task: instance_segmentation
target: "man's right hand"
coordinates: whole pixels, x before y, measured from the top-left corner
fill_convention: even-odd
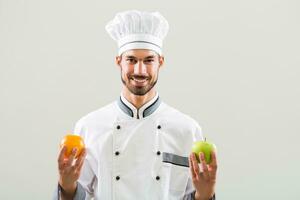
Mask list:
[[[73,199],[73,198],[75,194],[77,185],[77,181],[79,178],[86,154],[86,149],[84,148],[75,161],[75,155],[77,150],[75,147],[72,151],[72,153],[69,157],[65,157],[66,147],[67,146],[63,146],[60,151],[58,159],[59,179],[59,184],[62,188],[62,190],[61,195],[62,199]]]

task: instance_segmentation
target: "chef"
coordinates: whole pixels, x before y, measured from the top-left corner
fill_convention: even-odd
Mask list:
[[[204,200],[215,199],[215,189],[217,166],[216,153],[212,152],[212,164],[206,165],[203,154],[200,154],[201,164],[197,163],[195,155],[191,153],[191,148],[194,141],[204,140],[200,127],[195,120],[163,102],[156,89],[159,71],[163,65],[164,59],[162,52],[162,42],[168,31],[169,25],[165,18],[157,12],[142,12],[134,10],[119,13],[106,25],[106,29],[109,34],[118,44],[118,54],[116,58],[116,63],[119,68],[123,85],[120,96],[114,102],[88,114],[80,119],[75,126],[74,133],[79,135],[84,139],[86,147],[79,157],[75,159],[76,148],[69,159],[63,158],[66,147],[62,148],[58,157],[59,183],[54,199],[66,199],[85,200],[89,199],[102,200],[168,200],[191,199]]]

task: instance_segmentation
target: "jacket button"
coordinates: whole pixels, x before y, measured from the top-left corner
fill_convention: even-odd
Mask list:
[[[159,176],[156,176],[156,179],[157,181],[161,179],[160,178]]]
[[[160,129],[161,129],[161,125],[158,125],[157,128]]]
[[[116,151],[115,154],[117,156],[120,154],[119,151]]]
[[[156,154],[159,155],[162,153],[159,151],[158,150]]]
[[[120,176],[116,176],[116,179],[117,181],[120,180]]]
[[[116,128],[119,129],[122,127],[119,125],[118,124]]]

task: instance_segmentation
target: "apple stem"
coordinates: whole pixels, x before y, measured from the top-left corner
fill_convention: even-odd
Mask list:
[[[205,143],[206,141],[206,136],[204,139]]]

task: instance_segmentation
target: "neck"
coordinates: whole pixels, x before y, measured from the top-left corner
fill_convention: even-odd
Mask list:
[[[123,96],[132,104],[138,109],[144,105],[146,103],[152,99],[156,95],[156,91],[155,91],[154,87],[147,93],[145,95],[141,96],[132,94],[126,87],[123,87],[122,92]]]

